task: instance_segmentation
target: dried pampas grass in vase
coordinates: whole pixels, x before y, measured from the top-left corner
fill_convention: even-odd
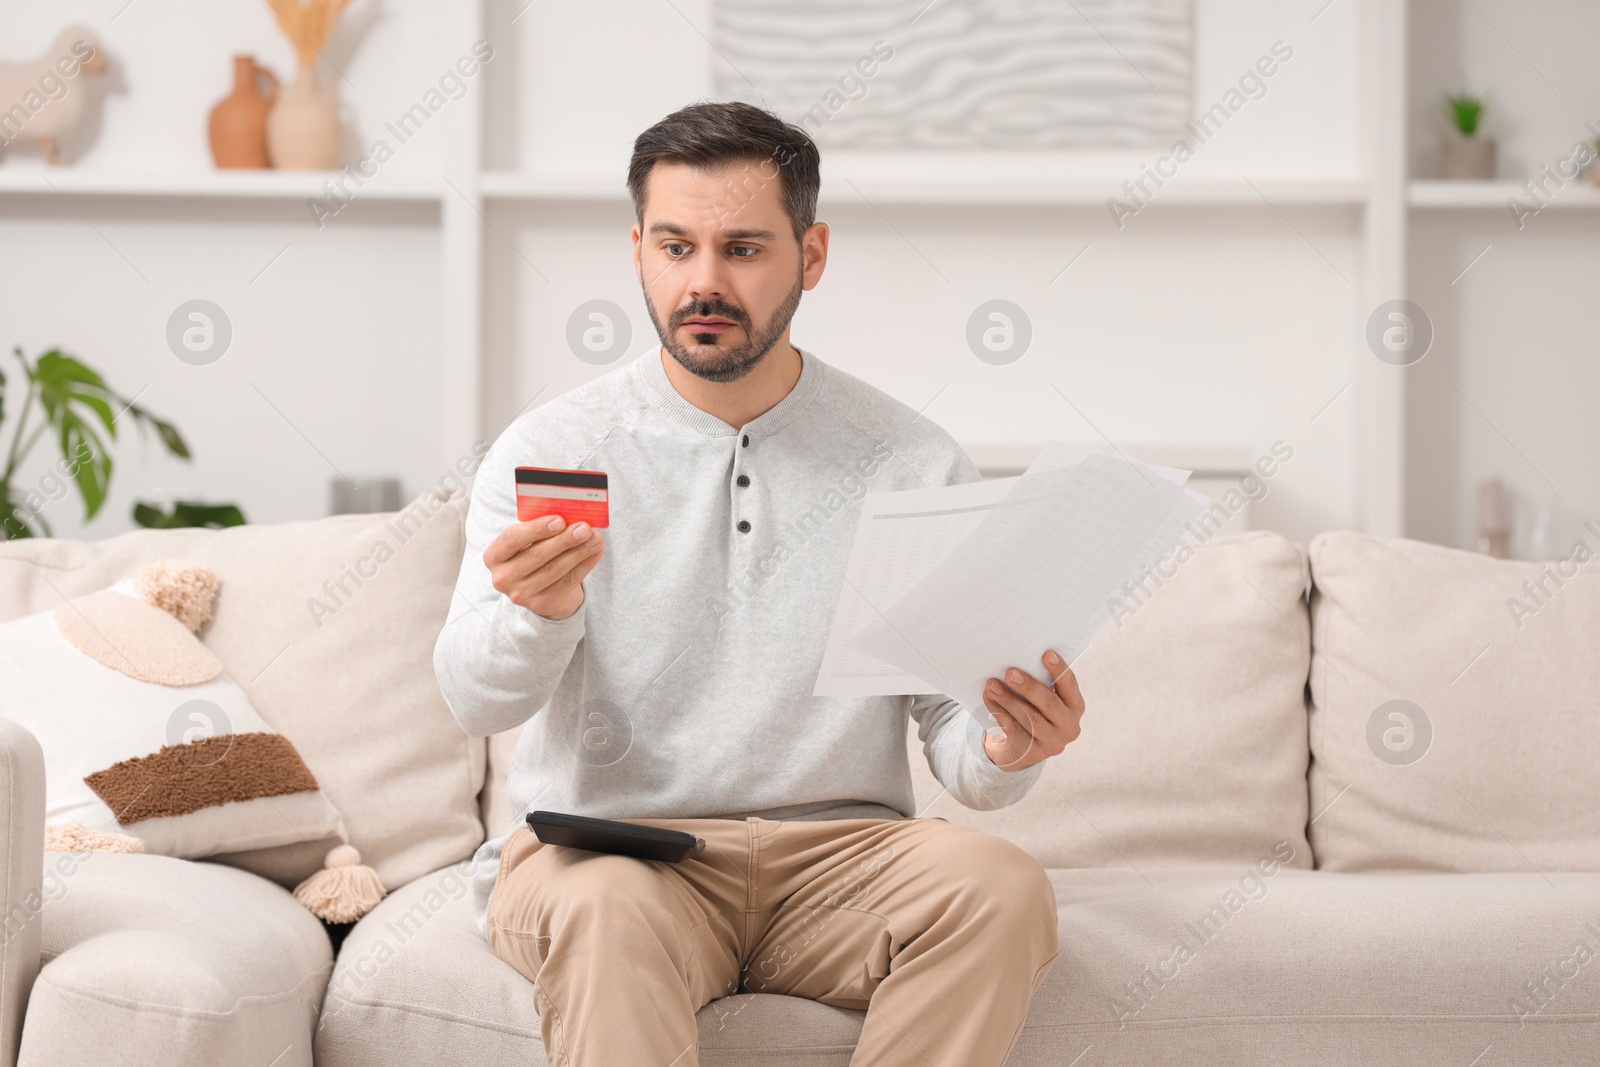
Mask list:
[[[300,170],[324,170],[337,168],[343,137],[334,85],[318,73],[316,62],[349,0],[268,0],[280,27],[296,49],[299,70],[292,84],[280,93],[267,122],[268,153],[275,168]]]

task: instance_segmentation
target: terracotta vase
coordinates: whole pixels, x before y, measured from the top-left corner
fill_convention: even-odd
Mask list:
[[[269,166],[266,135],[267,118],[278,93],[278,79],[269,69],[259,66],[251,55],[235,55],[235,83],[233,91],[212,109],[209,119],[209,141],[215,164],[220,168],[265,168]]]
[[[310,67],[302,67],[291,84],[280,93],[267,121],[267,143],[272,165],[281,169],[302,170],[324,170],[336,168],[341,154],[342,132],[334,86]]]

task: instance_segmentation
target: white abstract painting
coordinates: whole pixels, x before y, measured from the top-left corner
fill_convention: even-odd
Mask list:
[[[823,146],[866,149],[968,149],[1023,150],[1170,144],[1189,116],[1192,74],[1192,0],[932,0],[712,0],[714,88],[717,98],[762,104],[805,128]]]

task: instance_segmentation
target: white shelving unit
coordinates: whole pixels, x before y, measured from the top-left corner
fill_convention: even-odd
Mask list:
[[[1366,174],[1358,180],[1191,180],[1174,184],[1161,195],[1165,207],[1274,211],[1287,204],[1357,211],[1364,288],[1354,306],[1364,310],[1347,333],[1357,446],[1355,464],[1358,525],[1376,535],[1400,535],[1404,525],[1405,474],[1404,373],[1375,360],[1364,344],[1365,310],[1406,295],[1406,252],[1409,211],[1504,208],[1506,198],[1521,192],[1515,182],[1451,183],[1406,180],[1408,0],[1356,0],[1361,10],[1362,111]],[[440,231],[445,395],[437,398],[441,432],[451,441],[470,441],[492,433],[484,418],[484,251],[492,212],[505,206],[551,203],[625,203],[626,189],[617,173],[521,173],[484,167],[485,92],[473,92],[453,103],[449,137],[438,175],[378,174],[359,190],[361,200],[437,205]],[[0,212],[14,213],[43,198],[138,198],[219,203],[259,201],[294,203],[321,196],[334,173],[254,172],[145,173],[88,169],[10,170],[0,166]],[[1108,181],[1018,179],[996,183],[908,175],[897,179],[864,175],[852,183],[832,182],[823,191],[823,202],[983,206],[1038,205],[1102,207],[1115,190]],[[463,43],[481,39],[486,31],[485,4],[469,2],[450,8],[452,36]],[[1572,185],[1554,200],[1561,211],[1600,207],[1600,189]]]
[[[1361,9],[1361,61],[1369,188],[1362,225],[1363,259],[1363,299],[1357,304],[1359,320],[1351,324],[1352,388],[1355,411],[1357,508],[1362,528],[1371,535],[1393,537],[1405,533],[1405,369],[1382,364],[1365,345],[1365,321],[1369,309],[1406,296],[1407,63],[1409,0],[1366,0]]]

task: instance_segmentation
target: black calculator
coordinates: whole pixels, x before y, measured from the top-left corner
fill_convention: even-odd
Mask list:
[[[540,810],[527,813],[526,822],[541,843],[667,862],[677,862],[703,851],[706,841],[693,833],[620,821]]]

